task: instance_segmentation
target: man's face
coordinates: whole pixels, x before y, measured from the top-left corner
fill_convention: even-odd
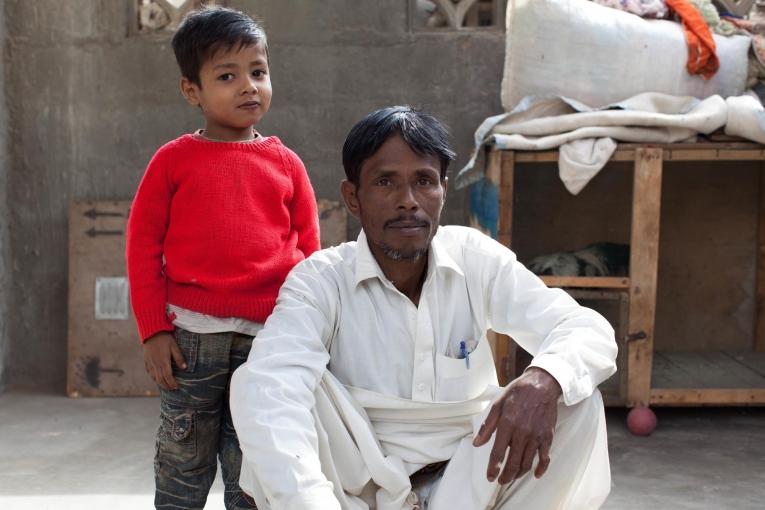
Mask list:
[[[446,181],[440,181],[440,164],[438,158],[432,155],[421,156],[416,154],[398,135],[394,135],[385,142],[376,153],[362,163],[358,187],[347,181],[343,183],[342,192],[350,212],[359,218],[369,243],[372,252],[379,262],[383,259],[415,261],[427,253],[430,243],[437,230],[446,192]]]
[[[266,51],[262,43],[218,52],[202,64],[199,75],[201,87],[184,78],[181,83],[182,92],[190,104],[201,107],[206,120],[205,135],[209,138],[230,141],[252,138],[252,126],[258,123],[268,110],[270,105],[272,92]]]

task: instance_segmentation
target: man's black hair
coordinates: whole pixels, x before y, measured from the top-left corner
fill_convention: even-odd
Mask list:
[[[182,76],[201,87],[199,72],[205,60],[210,58],[219,50],[239,49],[259,43],[263,44],[267,53],[267,38],[262,26],[245,13],[231,9],[219,7],[211,7],[190,12],[182,21],[172,39],[172,45]]]
[[[391,136],[398,135],[418,156],[433,155],[440,160],[440,176],[442,183],[445,179],[449,163],[455,159],[455,154],[449,143],[449,133],[445,126],[433,116],[408,106],[393,106],[381,109],[369,114],[355,125],[349,133],[343,147],[343,164],[347,179],[356,186],[359,186],[361,168],[364,161],[373,155]]]

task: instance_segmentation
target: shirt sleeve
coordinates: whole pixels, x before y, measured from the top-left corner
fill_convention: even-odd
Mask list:
[[[298,240],[297,247],[307,258],[320,248],[320,235],[317,205],[314,191],[303,162],[294,152],[287,150],[287,156],[292,168],[294,192],[290,208],[290,213],[292,228],[298,233]]]
[[[170,204],[173,192],[169,173],[167,151],[163,148],[158,151],[151,160],[141,181],[130,209],[126,235],[126,257],[131,303],[136,320],[141,340],[144,341],[159,331],[173,331],[173,326],[166,314],[167,294],[166,278],[163,269],[163,248],[169,220]]]
[[[335,304],[338,300],[336,287],[322,278],[309,259],[298,265],[290,274],[282,287],[274,310],[255,339],[247,362],[234,372],[231,382],[230,408],[244,458],[242,470],[251,469],[248,478],[257,480],[272,509],[340,510],[340,505],[333,493],[333,486],[322,473],[319,457],[317,432],[311,411],[315,404],[314,393],[326,369],[329,357],[324,341],[329,339],[334,327]]]
[[[495,331],[509,336],[534,357],[530,365],[542,368],[553,376],[561,386],[565,405],[572,405],[590,396],[597,386],[616,371],[617,346],[612,326],[599,313],[580,305],[563,290],[546,287],[542,280],[517,261],[514,253],[494,240],[487,237],[480,250],[482,256],[474,259],[489,262],[481,264],[481,276],[486,294],[489,327]]]

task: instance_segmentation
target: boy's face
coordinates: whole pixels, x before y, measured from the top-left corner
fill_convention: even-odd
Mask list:
[[[185,78],[181,79],[181,89],[189,104],[201,107],[206,120],[205,136],[212,139],[226,141],[239,141],[253,138],[253,126],[259,122],[269,109],[272,93],[267,56],[264,46],[260,43],[254,45],[218,51],[202,64],[199,75],[201,87]]]
[[[372,252],[378,261],[385,259],[409,261],[417,260],[426,253],[438,227],[446,192],[447,182],[440,179],[440,163],[437,157],[430,155],[417,155],[397,134],[389,138],[375,153],[362,163],[358,187],[348,181],[343,182],[341,190],[349,211],[359,219],[366,235]]]

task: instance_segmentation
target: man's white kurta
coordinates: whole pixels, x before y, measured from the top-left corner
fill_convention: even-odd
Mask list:
[[[277,306],[253,344],[248,362],[233,374],[231,408],[244,456],[242,479],[254,476],[273,508],[338,508],[332,485],[322,471],[314,411],[315,394],[326,369],[354,394],[377,395],[415,404],[464,402],[479,399],[498,384],[486,331],[490,329],[510,336],[534,357],[532,364],[549,372],[561,385],[565,405],[571,406],[590,396],[598,384],[615,372],[616,345],[612,327],[598,313],[580,306],[562,290],[548,288],[519,262],[510,250],[472,228],[450,226],[439,228],[429,250],[427,272],[418,307],[388,281],[370,251],[363,231],[357,241],[317,252],[294,268],[278,295]],[[410,473],[435,459],[427,449],[419,452],[407,450],[385,454],[400,456],[405,470]],[[395,437],[398,424],[388,424],[383,449],[411,443],[410,439]],[[472,350],[468,361],[458,358],[461,341]],[[464,412],[465,405],[453,404],[439,407]],[[381,425],[373,422],[377,434]],[[477,416],[485,404],[474,411]]]

